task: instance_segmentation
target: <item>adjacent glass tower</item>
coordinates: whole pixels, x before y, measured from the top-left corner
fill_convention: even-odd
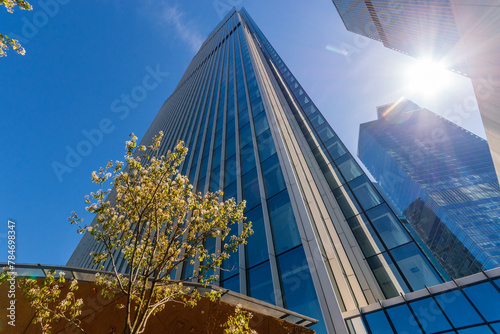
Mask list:
[[[500,2],[490,0],[420,0],[416,1],[402,0],[332,0],[348,31],[383,42],[384,46],[416,58],[430,60],[471,78],[492,157],[496,170],[497,178],[500,179],[500,110],[500,59],[497,54],[500,47],[498,20],[500,13]]]
[[[234,197],[247,202],[246,215],[253,224],[254,234],[243,247],[224,264],[225,270],[219,272],[221,286],[321,320],[314,328],[319,333],[348,333],[344,314],[376,301],[437,284],[443,281],[443,277],[419,246],[364,173],[298,82],[245,10],[232,10],[212,32],[193,59],[177,87],[162,107],[142,141],[146,145],[161,129],[166,134],[162,148],[164,152],[173,147],[178,139],[185,140],[189,153],[181,168],[200,192],[223,190],[226,198]],[[90,235],[85,235],[67,265],[92,268],[89,253],[98,246]],[[177,279],[184,277],[194,267],[187,265],[177,271]],[[220,241],[206,246],[215,249],[220,248]],[[124,262],[120,270],[127,271]]]
[[[403,100],[396,103],[383,106],[377,108],[378,120],[361,124],[359,138],[358,155],[383,190],[426,244],[449,275],[456,278],[476,273],[483,269],[489,269],[500,266],[500,190],[492,160],[486,141],[426,109],[421,108],[411,101]]]

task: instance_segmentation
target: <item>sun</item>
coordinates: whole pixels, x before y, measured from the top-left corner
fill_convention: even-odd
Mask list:
[[[415,65],[410,68],[407,73],[408,89],[413,93],[419,93],[428,96],[432,95],[438,92],[448,85],[449,81],[449,71],[445,69],[444,65],[426,59],[422,60],[418,60]]]

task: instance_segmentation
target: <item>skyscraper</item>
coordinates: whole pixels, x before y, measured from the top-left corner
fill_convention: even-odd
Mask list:
[[[423,0],[417,1],[395,0],[333,0],[333,1],[348,31],[383,42],[384,46],[414,57],[439,62],[446,67],[471,78],[498,178],[500,178],[500,115],[497,111],[500,107],[500,61],[498,55],[500,48],[498,18],[500,14],[500,5],[497,1],[483,0]]]
[[[401,100],[396,103],[383,106],[377,108],[378,120],[361,124],[359,138],[358,155],[380,186],[433,253],[443,267],[451,277],[461,277],[478,272],[482,269],[490,269],[500,265],[500,189],[489,150],[486,141],[428,110],[421,108],[409,100]]]
[[[221,286],[321,320],[314,328],[318,333],[348,333],[342,313],[376,301],[440,283],[443,278],[372,184],[298,82],[245,10],[232,10],[208,37],[188,67],[178,86],[164,104],[141,142],[146,145],[161,129],[166,135],[162,148],[163,153],[173,147],[178,139],[185,141],[190,152],[181,168],[200,192],[222,189],[226,198],[234,197],[247,202],[245,214],[253,224],[254,234],[243,247],[224,264],[226,270],[219,272]],[[82,267],[93,267],[88,254],[99,246],[86,233],[67,265]],[[177,278],[181,278],[194,269],[190,264],[177,270]],[[122,260],[118,264],[125,272],[127,264]],[[215,250],[220,244],[207,245]]]

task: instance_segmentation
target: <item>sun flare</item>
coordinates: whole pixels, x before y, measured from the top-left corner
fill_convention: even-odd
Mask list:
[[[432,95],[438,92],[446,86],[449,82],[449,73],[442,64],[436,63],[429,60],[419,60],[416,64],[409,69],[407,74],[408,78],[408,87],[412,92],[427,95]]]

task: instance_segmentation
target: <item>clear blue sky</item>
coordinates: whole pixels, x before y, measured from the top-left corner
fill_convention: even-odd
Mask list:
[[[484,133],[478,111],[472,107],[464,108],[464,104],[471,104],[472,89],[469,79],[450,73],[451,83],[436,96],[429,98],[406,91],[406,71],[416,63],[414,59],[384,48],[380,43],[361,38],[346,31],[330,0],[306,1],[264,0],[130,1],[108,0],[104,1],[42,0],[31,13],[17,10],[10,15],[0,6],[0,31],[20,36],[28,53],[22,57],[10,51],[8,57],[0,59],[0,130],[5,140],[1,150],[2,162],[0,166],[0,261],[7,261],[7,219],[14,219],[17,227],[17,263],[65,264],[81,237],[66,219],[74,210],[90,223],[91,217],[85,214],[84,195],[96,190],[90,181],[90,174],[111,159],[122,159],[125,141],[131,131],[141,138],[164,101],[171,93],[203,40],[218,23],[224,10],[233,5],[245,7],[351,151],[356,154],[359,124],[376,118],[375,106],[395,101],[402,96],[412,99],[422,106],[460,122],[466,128],[483,137]],[[66,160],[69,151],[78,149],[87,154],[80,159],[69,160],[72,166],[58,177],[53,166],[69,165]],[[91,148],[80,145],[86,138],[84,132],[94,133],[100,126],[108,133],[95,137]],[[141,98],[130,101],[129,114],[122,113],[124,103],[116,101],[132,93]],[[156,79],[142,82],[149,72],[158,70],[164,73]],[[141,87],[148,87],[147,96],[140,96]]]

